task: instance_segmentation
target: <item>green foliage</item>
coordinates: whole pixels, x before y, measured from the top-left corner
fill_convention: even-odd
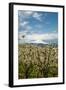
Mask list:
[[[25,44],[23,45],[19,45],[18,52],[19,56],[18,54],[18,75],[19,79],[30,78],[44,78],[53,77],[57,77],[58,75],[58,51],[57,47],[53,47],[48,45],[43,47],[39,46],[37,46],[29,44],[30,45]]]

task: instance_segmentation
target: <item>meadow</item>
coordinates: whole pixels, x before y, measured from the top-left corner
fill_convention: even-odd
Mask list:
[[[26,44],[21,44],[23,45],[18,45],[18,78],[21,79],[37,78],[45,78],[58,77],[58,47],[50,45],[46,45],[44,46],[40,45]]]

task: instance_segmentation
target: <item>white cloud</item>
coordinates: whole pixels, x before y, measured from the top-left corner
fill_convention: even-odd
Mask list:
[[[20,17],[27,18],[33,14],[33,11],[19,11],[19,13],[18,13]]]
[[[41,40],[35,40],[33,41],[29,41],[32,43],[37,43],[48,44],[48,43]]]
[[[45,41],[49,40],[50,42],[52,40],[58,39],[58,36],[57,33],[45,33],[45,34],[31,34],[31,35],[28,35],[27,34],[25,35],[25,40],[31,42],[32,41],[32,43],[45,43],[46,44],[46,42],[44,42],[44,39]],[[21,36],[23,35],[23,33],[19,33],[19,37],[20,39],[23,40]],[[21,37],[21,38],[20,37]]]
[[[34,34],[26,36],[29,38],[27,39],[39,40],[50,40],[57,39],[58,35],[57,37],[57,33],[47,33],[43,34]]]
[[[33,16],[34,18],[40,21],[41,21],[41,14],[40,14],[36,12],[33,14]]]
[[[28,15],[26,16],[31,16],[33,13],[33,11],[25,11],[24,14]]]
[[[24,19],[25,18],[29,18],[30,16],[36,19],[37,20],[41,21],[41,15],[43,15],[35,11],[19,11],[19,16]]]
[[[22,33],[26,33],[30,31],[32,28],[29,24],[29,22],[28,21],[24,21],[19,23],[19,28],[21,25]]]
[[[27,25],[29,23],[26,21],[23,22],[22,23],[21,21],[20,26],[24,26],[23,27]]]

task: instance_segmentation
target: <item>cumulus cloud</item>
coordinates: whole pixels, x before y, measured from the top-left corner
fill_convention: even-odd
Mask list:
[[[18,25],[20,26],[18,26],[20,31],[22,31],[22,33],[28,33],[32,28],[29,24],[29,22],[27,21],[22,21],[24,22],[20,22]]]
[[[41,14],[40,14],[36,12],[33,14],[33,16],[34,18],[40,21],[41,21]]]
[[[32,40],[32,43],[47,43],[45,42],[44,41],[44,40],[47,41],[55,40],[59,38],[58,37],[57,33],[47,33],[43,34],[37,34],[25,35],[25,40],[31,42]],[[24,33],[19,33],[19,37],[22,41],[24,39],[20,38],[23,34]]]
[[[19,10],[18,13],[19,16],[29,16],[33,13],[31,11],[27,11]]]
[[[18,12],[18,16],[23,19],[29,18],[31,15],[32,17],[33,11],[27,11],[19,10]]]
[[[30,16],[34,18],[39,21],[41,21],[41,18],[42,14],[37,13],[39,12],[31,11],[23,11],[19,10],[19,16],[24,19],[27,18],[31,17]]]
[[[47,33],[43,34],[36,34],[28,35],[28,39],[39,40],[50,40],[57,39],[57,33]]]
[[[33,11],[24,11],[24,13],[23,11],[24,15],[31,16],[33,13]]]
[[[22,22],[21,21],[20,26],[22,26],[23,27],[27,25],[29,23],[26,21]]]

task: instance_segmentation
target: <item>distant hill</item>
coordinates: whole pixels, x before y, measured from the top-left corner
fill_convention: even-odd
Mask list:
[[[40,46],[40,47],[49,46],[47,45],[54,47],[58,47],[58,44],[56,43],[47,44],[37,43],[23,43],[23,45],[26,44],[24,45],[29,45]],[[20,45],[21,45],[21,44],[20,43]]]

